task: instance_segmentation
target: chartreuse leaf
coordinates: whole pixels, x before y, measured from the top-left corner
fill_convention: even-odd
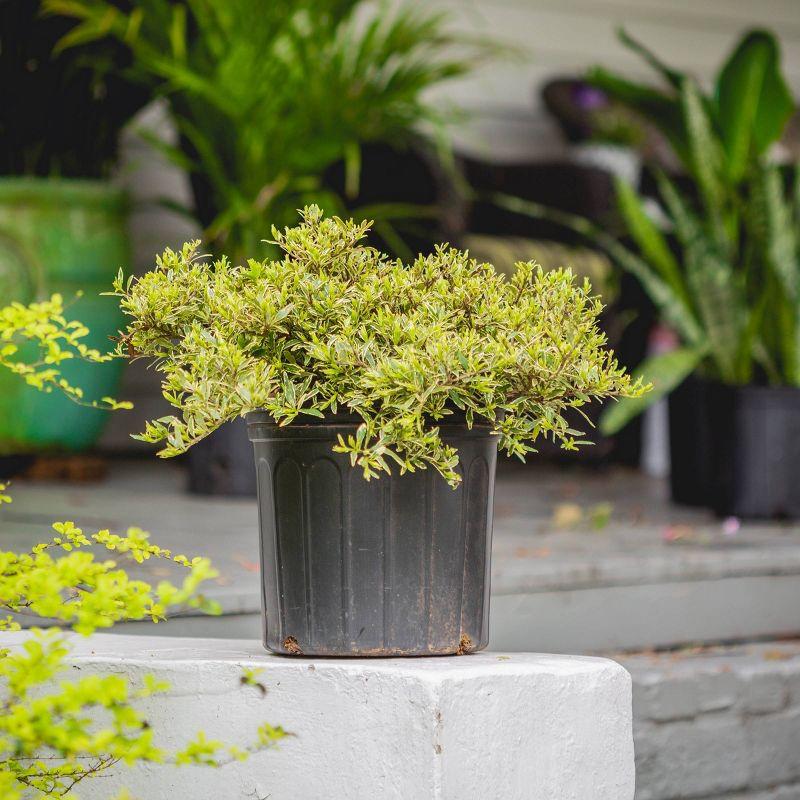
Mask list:
[[[163,394],[178,413],[149,422],[141,438],[164,443],[163,457],[181,453],[226,421],[256,409],[264,409],[282,426],[338,407],[363,419],[355,434],[341,435],[334,449],[348,455],[367,480],[392,470],[437,469],[454,487],[460,480],[457,452],[443,439],[438,422],[450,416],[455,403],[468,421],[487,419],[500,433],[500,444],[509,454],[524,457],[543,436],[573,450],[584,436],[570,427],[566,414],[595,398],[642,393],[647,387],[631,381],[609,352],[596,320],[603,306],[587,282],[577,283],[568,269],[545,271],[532,261],[519,264],[510,280],[461,251],[442,245],[406,264],[391,258],[364,243],[371,222],[328,217],[314,205],[303,208],[299,225],[273,230],[271,240],[283,257],[240,265],[199,255],[199,241],[187,243],[179,252],[165,251],[151,272],[115,287],[130,321],[119,347],[153,358],[162,376]]]
[[[198,733],[183,749],[167,750],[154,744],[154,731],[136,702],[169,689],[169,685],[148,675],[129,678],[126,674],[91,675],[68,669],[70,640],[57,626],[44,631],[34,629],[19,646],[0,650],[0,694],[3,698],[0,719],[0,794],[1,798],[71,797],[73,787],[85,779],[101,777],[120,761],[128,765],[140,763],[201,764],[214,767],[231,758],[244,759],[251,753],[271,747],[289,733],[265,723],[252,732],[252,743],[246,748],[231,747]],[[163,618],[168,612],[186,608],[215,611],[199,591],[203,583],[218,576],[208,560],[177,555],[150,542],[148,533],[133,527],[123,536],[104,530],[87,536],[72,522],[54,523],[55,537],[21,553],[0,550],[0,607],[10,612],[33,613],[85,635],[122,621]],[[147,582],[130,578],[115,560],[128,557],[140,562],[156,558],[184,572],[184,580],[177,586],[164,581],[155,590]],[[107,550],[115,559],[96,560],[91,546]],[[0,620],[0,630],[14,630],[20,627],[11,617]],[[231,691],[251,684],[247,670],[240,682],[231,684]]]
[[[90,331],[79,322],[66,319],[64,301],[60,294],[54,294],[48,299],[26,305],[16,302],[0,308],[0,369],[6,369],[33,388],[47,393],[58,391],[78,404],[100,409],[114,410],[132,408],[130,403],[116,401],[112,398],[90,399],[84,398],[82,389],[72,384],[62,375],[63,362],[79,359],[88,363],[101,364],[109,361],[115,357],[87,346],[83,340]]]

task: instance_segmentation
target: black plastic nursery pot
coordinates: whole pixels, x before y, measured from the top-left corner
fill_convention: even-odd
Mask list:
[[[694,378],[670,402],[670,415],[673,500],[707,505],[720,515],[747,518],[800,518],[800,389],[788,387],[750,386],[730,386]]]
[[[460,654],[481,650],[488,642],[491,537],[497,441],[490,425],[441,424],[442,439],[458,449],[462,481],[455,490],[432,468],[402,475],[397,471],[366,482],[360,469],[351,467],[349,455],[332,452],[338,436],[355,434],[360,418],[341,415],[316,422],[278,427],[265,411],[247,415],[249,436],[253,443],[258,481],[264,644],[271,651],[281,654],[327,656],[414,656]]]
[[[712,473],[711,457],[712,449],[708,419],[707,382],[693,375],[688,378],[670,394],[668,403],[671,499],[677,503],[693,506],[710,506],[712,501]]]
[[[256,496],[256,477],[251,446],[248,440],[247,427],[244,420],[237,419],[223,425],[206,438],[194,445],[188,452],[188,488],[191,493],[205,495],[244,496]]]

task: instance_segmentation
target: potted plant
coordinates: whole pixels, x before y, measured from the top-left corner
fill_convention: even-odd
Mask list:
[[[272,231],[272,242],[284,255],[278,260],[251,259],[242,264],[201,256],[199,241],[186,244],[180,252],[165,251],[154,270],[137,279],[119,277],[114,288],[130,321],[121,337],[120,352],[151,359],[162,374],[164,395],[180,414],[149,422],[141,439],[165,443],[161,456],[180,454],[227,421],[246,415],[258,467],[265,644],[274,652],[323,655],[413,655],[470,652],[486,646],[493,486],[497,446],[521,458],[548,437],[570,450],[584,443],[582,432],[569,427],[563,414],[604,396],[639,395],[646,387],[623,374],[595,324],[602,307],[587,282],[577,286],[568,270],[543,271],[532,263],[520,264],[510,279],[444,245],[406,265],[363,243],[370,223],[324,217],[317,206],[306,207],[298,227]]]
[[[115,36],[129,48],[134,62],[129,74],[163,95],[180,136],[177,145],[155,143],[190,175],[195,207],[182,210],[199,220],[212,253],[227,253],[236,261],[248,256],[267,257],[271,246],[264,241],[271,223],[284,225],[296,219],[296,209],[314,201],[337,213],[375,221],[374,237],[399,255],[411,256],[406,245],[441,214],[427,193],[419,198],[386,191],[385,174],[400,157],[408,164],[407,172],[419,173],[420,165],[409,149],[421,140],[442,143],[443,123],[452,116],[452,109],[424,98],[424,91],[470,70],[489,49],[483,44],[462,42],[457,57],[447,50],[457,40],[445,31],[444,16],[404,5],[392,10],[368,0],[299,0],[289,3],[238,2],[225,8],[185,1],[135,0],[126,12],[107,0],[45,0],[48,8],[77,18],[82,38]],[[255,493],[255,477],[244,427],[225,426],[190,455],[190,488],[203,492],[246,494]],[[362,190],[362,172],[374,168],[383,191]]]
[[[33,0],[9,0],[0,5],[0,108],[0,299],[27,303],[59,293],[90,327],[89,346],[105,349],[122,321],[114,299],[98,295],[128,258],[124,193],[107,180],[116,160],[119,130],[147,100],[147,92],[123,82],[109,70],[124,63],[125,53],[116,42],[105,40],[63,51],[55,47],[58,41],[74,35],[75,23],[69,19],[43,18],[40,3]],[[0,370],[0,456],[53,449],[80,450],[90,446],[100,434],[107,415],[98,404],[79,405],[56,393],[42,394]],[[96,365],[77,359],[63,366],[66,378],[84,387],[87,399],[113,395],[122,366],[118,361]]]
[[[679,348],[644,361],[639,372],[655,385],[649,396],[624,400],[608,411],[600,429],[612,433],[656,399],[670,393],[672,483],[673,499],[712,506],[718,513],[749,517],[800,516],[800,494],[792,465],[800,449],[800,329],[798,221],[800,217],[800,178],[796,167],[776,164],[773,151],[795,106],[781,73],[777,41],[766,31],[746,33],[718,75],[714,95],[704,95],[694,79],[662,64],[658,58],[628,36],[624,39],[663,76],[667,89],[639,85],[597,69],[591,78],[614,97],[647,116],[670,143],[684,174],[672,177],[655,168],[654,177],[663,223],[659,227],[648,214],[644,201],[629,184],[617,181],[618,203],[632,241],[630,249],[586,221],[561,215],[560,221],[593,238],[641,282],[665,322],[679,335]]]

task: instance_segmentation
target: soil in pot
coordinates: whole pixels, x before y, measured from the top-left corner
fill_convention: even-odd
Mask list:
[[[463,481],[454,491],[434,469],[400,475],[398,470],[367,482],[358,468],[351,467],[349,456],[331,451],[338,434],[353,434],[361,420],[340,415],[309,425],[276,426],[265,412],[248,414],[248,431],[254,445],[258,484],[265,647],[280,654],[326,656],[419,656],[469,653],[484,648],[488,642],[489,585],[493,494],[497,442],[490,426],[441,425],[443,438],[458,448]]]

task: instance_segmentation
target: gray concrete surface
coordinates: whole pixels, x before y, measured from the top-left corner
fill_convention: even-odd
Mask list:
[[[758,800],[797,800],[800,796],[800,642],[772,642],[724,648],[697,648],[693,650],[618,657],[633,676],[634,733],[637,775],[637,800],[676,800],[683,798]]]

